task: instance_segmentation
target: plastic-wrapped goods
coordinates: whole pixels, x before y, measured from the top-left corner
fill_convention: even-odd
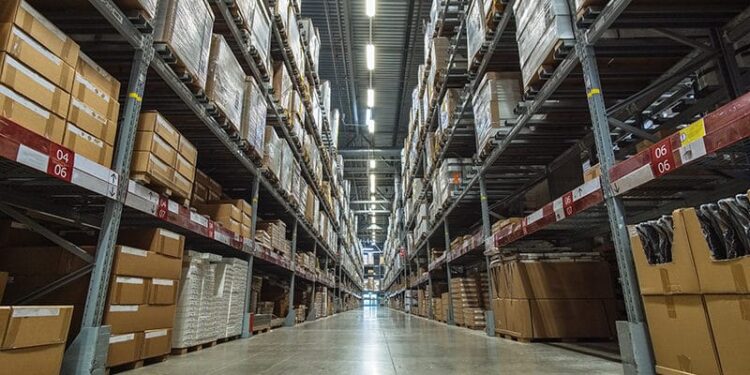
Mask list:
[[[184,260],[174,326],[172,338],[172,348],[184,348],[212,341],[217,339],[217,327],[218,323],[216,319],[217,307],[214,284],[216,264],[212,262],[213,258],[218,256],[189,251]]]
[[[291,149],[289,145],[284,139],[280,140],[281,146],[281,151],[280,172],[279,178],[282,189],[288,193],[292,193],[292,186],[293,172],[294,172],[293,168],[294,158]]]
[[[265,130],[263,159],[262,163],[276,178],[280,180],[281,163],[283,155],[281,147],[283,140],[279,139],[274,128],[271,126],[266,126]]]
[[[433,36],[435,33],[435,25],[433,21],[429,21],[425,24],[424,37],[424,66],[429,66],[432,61],[431,54],[432,42]],[[418,74],[418,79],[421,79],[422,75]]]
[[[294,115],[299,118],[302,123],[304,123],[306,116],[305,105],[302,96],[296,90],[292,90],[292,106],[290,109],[290,113]]]
[[[331,106],[331,90],[330,81],[326,80],[321,81],[320,89],[321,93],[320,102],[321,107],[325,110],[325,116],[328,123],[331,124],[332,109]]]
[[[318,133],[322,135],[322,130],[323,126],[322,119],[322,113],[321,108],[319,102],[318,95],[316,91],[312,91],[312,105],[313,123]]]
[[[214,18],[214,14],[206,0],[160,0],[158,6],[157,17],[154,21],[154,44],[165,43],[178,60],[178,65],[187,70],[193,80],[193,84],[201,88],[205,88],[209,62],[209,54]]]
[[[305,57],[302,48],[302,42],[299,27],[294,12],[290,11],[289,14],[289,19],[287,25],[287,34],[289,47],[292,52],[292,56],[290,56],[294,61],[297,68],[301,74],[304,74],[305,64]]]
[[[298,188],[296,192],[296,197],[299,203],[299,209],[300,213],[305,214],[307,211],[307,203],[308,205],[307,199],[308,191],[310,190],[306,181],[302,178],[299,178]]]
[[[483,150],[487,143],[495,134],[500,127],[504,125],[504,121],[515,119],[514,109],[522,99],[520,84],[517,74],[513,73],[503,73],[491,72],[485,74],[479,88],[478,94],[473,99],[473,108],[475,119],[475,123],[477,146],[478,150]]]
[[[241,138],[246,141],[254,149],[259,153],[262,153],[264,143],[266,122],[267,104],[264,95],[252,76],[248,76],[245,81],[243,112],[241,126]]]
[[[250,29],[253,21],[253,17],[255,9],[258,5],[258,0],[234,0],[234,10],[233,15],[240,20],[241,24],[247,29]]]
[[[537,77],[537,71],[554,51],[558,42],[562,40],[574,40],[574,35],[569,7],[566,0],[525,0],[517,2],[513,5],[517,28],[516,35],[522,72],[524,87],[528,87]]]
[[[299,188],[299,182],[302,180],[301,175],[301,169],[299,163],[295,160],[291,160],[291,167],[289,176],[291,181],[289,183],[289,192],[291,200],[295,200],[298,204],[302,201],[298,198]],[[293,159],[290,148],[289,157]]]
[[[289,112],[290,115],[294,113],[292,110],[294,98],[293,96],[295,92],[291,77],[284,63],[282,62],[274,62],[273,86],[274,96],[282,107]]]
[[[449,55],[449,51],[451,43],[449,39],[445,37],[440,37],[432,39],[431,57],[432,55],[427,87],[427,97],[431,101],[433,97],[439,89],[438,84],[443,76],[447,75]]]
[[[250,0],[256,3],[255,10],[253,14],[252,23],[249,25],[250,29],[250,43],[260,55],[268,72],[271,72],[270,46],[271,34],[271,22],[266,9],[265,5],[262,0]]]
[[[470,6],[466,22],[467,48],[468,58],[470,63],[475,58],[477,53],[480,49],[485,39],[486,29],[486,25],[484,21],[484,14],[482,4],[482,0],[474,0]],[[471,67],[472,64],[468,64],[467,67]]]
[[[244,83],[247,77],[231,49],[222,35],[214,34],[212,39],[206,88],[206,94],[209,101],[215,105],[226,118],[230,125],[239,133],[241,129],[242,117],[242,109],[244,93]]]
[[[142,11],[146,18],[150,20],[154,18],[156,14],[157,6],[157,0],[116,0],[115,2],[123,11],[132,10]]]
[[[647,260],[649,264],[663,264],[672,262],[673,221],[671,216],[663,216],[659,219],[641,223],[635,226],[637,232],[641,240]]]
[[[228,309],[219,317],[224,324],[219,323],[219,327],[223,327],[223,333],[221,330],[219,336],[222,338],[235,336],[242,334],[242,324],[244,317],[244,302],[247,286],[247,275],[248,263],[244,260],[233,258],[224,258],[218,266],[223,271],[225,276],[222,288],[222,297],[228,299]]]
[[[453,124],[456,111],[460,102],[460,97],[461,91],[457,89],[447,89],[443,100],[440,106],[440,110],[438,124],[438,128],[436,132],[436,139],[441,140],[445,133]]]
[[[424,154],[426,164],[425,165],[425,170],[430,171],[433,165],[433,161],[436,157],[435,138],[435,132],[427,132],[425,139],[425,143],[424,148],[425,156]]]
[[[290,0],[276,0],[273,5],[273,10],[272,10],[274,17],[281,21],[284,28],[286,28],[288,25],[290,9]]]
[[[320,40],[318,28],[314,26],[312,20],[309,18],[301,18],[302,31],[304,34],[307,41],[306,48],[309,53],[312,60],[312,66],[308,68],[313,72],[318,73],[319,58],[320,50]]]

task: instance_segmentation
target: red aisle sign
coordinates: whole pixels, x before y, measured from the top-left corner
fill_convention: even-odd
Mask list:
[[[214,238],[215,228],[215,224],[213,221],[209,220],[208,222],[207,231],[207,237],[212,238]]]
[[[159,196],[159,199],[157,208],[156,215],[159,219],[166,220],[168,215],[168,200],[167,198],[163,196]]]
[[[655,144],[650,150],[651,162],[650,164],[654,177],[657,178],[671,171],[676,168],[676,164],[671,143],[671,136]]]
[[[67,182],[71,182],[74,163],[74,152],[57,144],[50,142],[49,153],[49,158],[47,170],[48,174]]]
[[[574,204],[573,193],[572,191],[567,193],[562,197],[562,201],[565,217],[569,217],[573,215],[574,213]]]

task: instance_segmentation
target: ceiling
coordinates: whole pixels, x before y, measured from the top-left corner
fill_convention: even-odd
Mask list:
[[[407,129],[408,114],[411,106],[411,93],[417,82],[417,72],[419,64],[424,62],[423,41],[423,24],[429,16],[431,0],[377,0],[375,18],[369,19],[365,12],[366,0],[302,0],[302,17],[310,17],[318,28],[321,41],[319,68],[319,78],[331,81],[332,92],[331,107],[339,109],[344,116],[338,139],[338,149],[345,159],[344,176],[352,182],[352,200],[366,200],[370,199],[368,159],[373,158],[379,160],[375,172],[377,180],[377,199],[386,202],[392,201],[394,192],[394,176],[400,172],[400,163],[394,149],[402,148]],[[365,48],[370,39],[370,22],[372,22],[372,40],[376,50],[375,68],[372,72],[372,87],[375,91],[375,104],[372,115],[376,125],[374,134],[370,134],[365,124],[366,93],[370,85],[370,73],[367,69]],[[377,235],[378,242],[384,241],[388,214],[380,213],[376,221],[383,231]],[[364,215],[359,220],[362,233],[372,233],[365,230],[372,222]],[[378,203],[376,210],[390,210],[390,203]],[[358,210],[370,209],[369,205],[353,204],[351,209]],[[372,152],[351,152],[351,150],[375,150]],[[377,152],[384,149],[388,152]]]

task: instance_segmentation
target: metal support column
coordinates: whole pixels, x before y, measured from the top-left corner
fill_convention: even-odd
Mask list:
[[[315,320],[316,316],[315,307],[316,282],[314,281],[312,285],[312,289],[310,307],[307,314],[306,321],[310,321]],[[313,247],[313,251],[315,259],[317,259],[317,243],[314,243]]]
[[[290,287],[288,299],[288,312],[285,321],[284,325],[288,327],[294,326],[296,321],[296,313],[294,307],[294,299],[296,279],[296,258],[297,238],[298,222],[295,218],[292,230],[291,255],[292,265],[291,269],[292,269],[290,280]]]
[[[495,337],[494,316],[495,313],[492,298],[494,295],[494,283],[491,277],[492,273],[490,271],[490,257],[485,254],[486,269],[489,282],[489,298],[486,299],[489,301],[489,306],[485,306],[485,313],[486,335]],[[489,214],[489,208],[487,198],[485,179],[483,175],[480,175],[479,180],[482,223],[483,239],[487,240],[491,235],[491,224]]]
[[[248,261],[246,281],[246,291],[244,299],[244,312],[241,338],[248,338],[253,335],[250,322],[253,312],[251,312],[251,304],[254,257],[252,253],[248,255]],[[257,213],[259,189],[260,185],[260,179],[256,177],[253,182],[251,203],[252,207],[251,228],[251,237],[254,241],[255,237],[258,217]],[[258,243],[254,242],[253,251],[254,253],[256,251],[255,246]]]
[[[448,302],[449,304],[448,315],[446,319],[447,324],[451,325],[455,325],[454,314],[454,310],[452,294],[451,275],[451,269],[450,262],[448,259],[448,253],[450,250],[450,245],[449,226],[447,216],[444,220],[444,236],[446,259],[445,264],[447,281],[448,285]]]
[[[428,316],[430,319],[434,319],[433,302],[433,294],[434,292],[432,278],[429,268],[431,261],[431,251],[429,241],[426,241],[426,249],[428,262],[427,263],[428,284],[429,296]]]
[[[144,48],[136,49],[129,78],[128,93],[123,108],[113,165],[113,169],[119,176],[117,191],[111,191],[110,196],[105,205],[104,213],[96,249],[96,253],[81,323],[81,330],[64,355],[61,373],[66,374],[104,374],[110,334],[109,326],[101,326],[108,289],[116,242],[129,181],[129,174],[137,126],[148,68],[154,53],[151,36],[147,34],[144,38]]]
[[[601,179],[617,260],[628,319],[628,322],[618,322],[617,327],[623,365],[626,374],[654,374],[654,360],[651,353],[648,332],[644,316],[643,308],[625,221],[625,212],[622,200],[616,196],[610,184],[609,175],[603,172]],[[575,46],[581,61],[598,156],[602,170],[607,171],[615,164],[615,160],[605,105],[593,46],[583,44],[580,33],[578,42]]]
[[[728,39],[727,34],[717,29],[711,29],[710,34],[711,43],[720,53],[720,57],[717,61],[720,73],[726,87],[730,99],[734,99],[745,93],[745,84],[742,79],[735,55],[736,53],[733,46],[733,42]]]

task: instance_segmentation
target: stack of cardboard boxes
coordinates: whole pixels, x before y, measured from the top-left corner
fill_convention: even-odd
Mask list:
[[[271,248],[281,253],[285,256],[290,257],[289,241],[286,240],[286,224],[281,220],[271,220],[269,221],[259,221],[257,224],[257,229],[262,230],[269,234],[271,242]]]
[[[23,0],[11,0],[0,5],[0,99],[1,115],[38,134],[108,168],[111,164],[119,111],[118,99],[120,83],[79,51],[78,45],[43,17]]]
[[[145,230],[121,231],[120,242],[128,245],[118,245],[116,248],[108,301],[105,312],[104,323],[111,326],[111,333],[107,365],[109,367],[168,354],[171,348],[171,338],[184,245],[184,237],[163,229],[149,229]]]
[[[232,232],[245,237],[251,237],[252,207],[246,200],[239,199],[237,200],[222,200],[200,204],[194,204],[194,206],[200,214],[207,215],[213,220]]]
[[[190,250],[186,255],[182,266],[181,283],[174,327],[174,335],[172,339],[172,348],[183,349],[193,346],[214,341],[218,338],[219,328],[218,312],[221,307],[215,294],[215,279],[217,263],[221,261],[221,257],[217,255],[197,252]]]
[[[441,313],[442,321],[447,322],[450,314],[450,298],[451,300],[450,294],[446,292],[447,293],[442,293],[441,296],[440,300],[441,304],[439,308]]]
[[[163,189],[172,196],[189,200],[192,196],[196,172],[197,152],[196,148],[183,136],[163,117],[157,111],[147,111],[140,114],[131,167],[131,175],[134,179]]]
[[[222,199],[222,186],[214,180],[201,171],[196,169],[194,183],[191,198],[191,202],[196,203],[205,203],[211,201],[216,201]]]
[[[493,273],[494,290],[497,297],[493,300],[496,332],[502,334],[526,340],[572,338],[610,338],[615,336],[614,321],[615,304],[608,264],[596,254],[576,253],[544,254],[540,253],[530,254],[521,253],[504,259],[492,269]]]
[[[750,313],[750,280],[744,275],[750,275],[750,257],[746,256],[731,259],[715,260],[712,255],[712,246],[706,240],[703,222],[693,208],[675,210],[671,216],[672,226],[671,244],[666,244],[672,256],[669,262],[650,264],[644,251],[644,242],[633,225],[629,228],[632,249],[655,357],[657,372],[667,374],[750,374],[750,363],[743,354],[750,343]]]
[[[468,315],[472,315],[469,321],[473,322],[477,319],[473,317],[475,310],[480,309],[480,297],[477,285],[475,279],[467,277],[465,278],[451,278],[451,294],[453,301],[454,320],[457,325],[467,326],[467,319],[464,318]]]
[[[479,87],[477,95],[473,97],[473,107],[475,119],[477,148],[480,152],[487,151],[496,134],[508,121],[516,119],[515,108],[522,99],[520,77],[515,73],[507,73],[489,72],[484,75]]]
[[[28,374],[51,375],[59,374],[64,352],[73,310],[73,306],[0,306],[0,367],[2,372],[8,374]]]

